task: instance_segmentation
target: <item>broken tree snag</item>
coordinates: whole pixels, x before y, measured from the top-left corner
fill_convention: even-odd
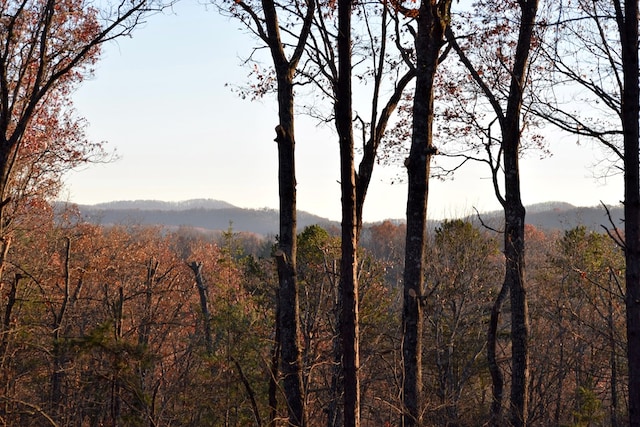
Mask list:
[[[194,274],[200,300],[200,304],[203,317],[204,334],[206,350],[208,355],[212,356],[214,352],[212,331],[210,322],[211,316],[208,306],[207,286],[206,286],[202,272],[203,262],[192,261],[189,265]]]
[[[278,249],[273,253],[273,257],[279,262],[286,262],[287,258],[286,254],[282,249]]]
[[[283,126],[280,125],[280,124],[275,127],[276,136],[277,137],[273,140],[278,143],[288,142],[289,140],[287,137],[287,133]]]

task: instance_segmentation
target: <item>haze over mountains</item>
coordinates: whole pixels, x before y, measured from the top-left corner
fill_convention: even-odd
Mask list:
[[[248,209],[237,207],[224,201],[209,199],[194,199],[178,202],[167,202],[155,200],[118,201],[91,205],[78,205],[80,212],[88,222],[104,225],[123,224],[159,225],[171,228],[185,226],[208,230],[227,230],[231,226],[234,231],[255,233],[262,235],[274,235],[278,233],[278,211],[274,209]],[[581,224],[592,230],[603,231],[602,225],[612,228],[606,211],[602,206],[588,207],[577,207],[564,202],[549,202],[527,206],[527,223],[545,229],[567,230]],[[298,214],[298,226],[300,230],[309,225],[318,224],[326,228],[339,227],[339,223],[301,210]],[[480,213],[483,221],[500,227],[502,215],[500,211]],[[621,206],[609,207],[611,218],[617,227],[623,227],[623,215]],[[436,226],[442,221],[432,220],[432,227]],[[396,218],[393,222],[404,222],[403,218]]]

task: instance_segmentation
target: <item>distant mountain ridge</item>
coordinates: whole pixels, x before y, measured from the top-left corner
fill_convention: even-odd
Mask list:
[[[208,199],[195,199],[179,202],[166,202],[154,200],[119,201],[90,205],[76,205],[86,222],[102,225],[129,224],[152,225],[159,225],[172,228],[184,226],[213,231],[223,231],[231,227],[236,232],[248,232],[263,235],[273,235],[278,234],[279,226],[279,215],[277,210],[265,208],[261,209],[252,209],[240,208],[223,201]],[[337,222],[303,211],[298,211],[298,227],[301,229],[309,225],[319,224],[324,227],[340,226]]]
[[[107,210],[111,209],[120,210],[149,210],[172,211],[178,211],[192,209],[232,209],[237,207],[227,202],[213,199],[192,199],[188,200],[171,202],[154,200],[129,200],[106,202],[93,205],[82,205],[92,209],[98,209]]]
[[[526,207],[526,223],[545,230],[568,230],[580,225],[585,226],[587,229],[600,232],[604,231],[603,226],[607,228],[612,228],[611,221],[618,228],[624,228],[624,217],[622,205],[611,206],[607,206],[610,217],[608,216],[607,211],[603,206],[579,207],[573,205],[565,202],[545,202],[531,205]],[[479,214],[484,221],[501,222],[503,217],[503,211],[493,211]]]
[[[278,211],[274,209],[248,209],[238,207],[224,201],[209,199],[194,199],[178,202],[167,202],[155,200],[117,201],[92,205],[77,205],[86,222],[104,225],[123,224],[158,225],[173,228],[183,226],[215,231],[226,230],[231,226],[234,231],[255,233],[262,235],[276,235],[279,229],[279,218]],[[547,230],[566,230],[581,225],[595,231],[603,231],[603,226],[611,229],[611,224],[603,206],[589,207],[577,207],[565,202],[547,202],[527,206],[526,223]],[[305,226],[317,224],[327,228],[339,228],[340,223],[303,211],[298,211],[298,229],[302,230]],[[480,213],[483,222],[488,223],[497,228],[501,228],[503,213],[499,211]],[[623,228],[623,212],[621,206],[609,207],[611,218],[617,227]],[[440,224],[441,220],[430,220],[432,229]],[[402,223],[404,219],[391,219],[396,223]],[[474,219],[475,215],[466,218]]]

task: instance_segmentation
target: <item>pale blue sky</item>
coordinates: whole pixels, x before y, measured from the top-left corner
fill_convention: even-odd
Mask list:
[[[124,39],[106,46],[93,78],[85,82],[75,96],[76,110],[90,122],[89,134],[92,139],[108,141],[108,148],[116,150],[121,159],[109,164],[91,166],[68,176],[62,197],[76,203],[89,204],[117,200],[151,199],[177,201],[195,198],[212,198],[249,208],[278,208],[276,144],[273,140],[278,115],[271,99],[255,102],[241,99],[224,84],[243,85],[250,70],[241,64],[255,43],[238,23],[219,16],[214,8],[184,0],[176,5],[173,13],[150,17],[145,25],[137,30],[131,39]],[[574,136],[552,140],[553,157],[541,160],[533,152],[522,161],[524,204],[561,200],[577,205],[594,206],[601,201],[614,205],[623,197],[620,177],[610,178],[605,185],[592,177],[591,166],[602,153],[591,149],[589,144],[576,145]],[[298,208],[336,220],[340,218],[339,172],[337,140],[331,130],[318,128],[311,119],[299,117],[297,128]],[[482,211],[498,208],[485,167],[469,167],[450,182],[432,181],[428,213],[434,218],[469,214],[474,206]],[[405,217],[406,185],[390,183],[399,169],[377,167],[365,207],[365,221]]]

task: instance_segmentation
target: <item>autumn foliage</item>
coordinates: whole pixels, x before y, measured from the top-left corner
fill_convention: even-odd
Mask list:
[[[84,122],[73,110],[71,94],[96,64],[102,43],[130,33],[155,4],[142,0],[114,4],[76,0],[0,1],[0,424],[8,426],[340,426],[343,421],[365,426],[410,425],[446,426],[523,425],[556,426],[625,425],[633,421],[633,359],[625,355],[634,340],[624,327],[632,294],[624,284],[632,239],[578,227],[568,230],[542,230],[526,224],[518,182],[498,179],[503,171],[517,177],[520,148],[547,149],[536,129],[544,117],[531,118],[540,77],[554,67],[538,61],[549,16],[537,20],[538,1],[477,1],[471,9],[449,14],[450,1],[419,4],[394,0],[373,6],[360,2],[223,2],[231,15],[242,20],[270,49],[275,69],[265,73],[255,67],[256,84],[249,89],[255,98],[277,90],[281,101],[276,137],[281,158],[281,226],[278,238],[245,238],[231,229],[211,234],[189,229],[88,224],[73,207],[50,202],[58,195],[65,172],[84,163],[105,159],[104,145],[86,139]],[[294,88],[315,83],[338,124],[345,165],[343,238],[319,226],[296,230],[294,147]],[[457,163],[442,172],[448,174],[470,159],[488,164],[497,197],[505,209],[505,227],[502,231],[461,219],[446,220],[434,228],[425,222],[430,164],[418,163],[440,153],[431,138],[456,140],[443,150]],[[417,152],[404,163],[419,184],[411,191],[420,223],[362,225],[363,201],[383,137],[396,149],[413,136]],[[374,86],[370,121],[353,116],[351,77]],[[408,328],[400,315],[407,303],[421,315],[411,317],[411,328],[423,342],[409,349]],[[354,130],[362,131],[362,162],[356,172]],[[405,96],[413,78],[425,98]],[[369,42],[350,24],[352,15],[368,32]],[[511,393],[511,419],[501,407],[503,397]],[[423,139],[409,123],[428,122]],[[383,82],[390,83],[390,97],[382,108]],[[399,51],[389,54],[387,42]]]
[[[0,310],[0,420],[5,425],[181,425],[202,426],[277,425],[286,412],[282,390],[276,387],[274,408],[270,406],[271,355],[273,351],[277,278],[270,253],[273,241],[245,247],[241,235],[230,230],[216,237],[185,229],[171,231],[153,227],[125,226],[103,227],[84,223],[72,211],[56,212],[50,209],[35,210],[16,236],[7,257]],[[559,234],[529,227],[532,328],[532,379],[529,416],[533,425],[568,425],[588,421],[625,423],[624,311],[620,283],[625,258],[607,236],[579,228]],[[490,382],[484,353],[487,316],[497,290],[503,262],[497,237],[466,221],[445,221],[431,236],[425,295],[425,425],[481,425],[488,419]],[[361,251],[362,417],[363,425],[397,425],[400,419],[401,332],[397,314],[401,302],[397,279],[392,236],[405,230],[389,222],[365,229]],[[310,425],[326,425],[330,407],[341,403],[333,393],[336,283],[339,272],[339,239],[316,225],[299,234],[303,379]],[[501,369],[509,370],[509,322],[503,319],[499,329],[499,361]],[[201,262],[207,309],[205,314],[191,262]]]

